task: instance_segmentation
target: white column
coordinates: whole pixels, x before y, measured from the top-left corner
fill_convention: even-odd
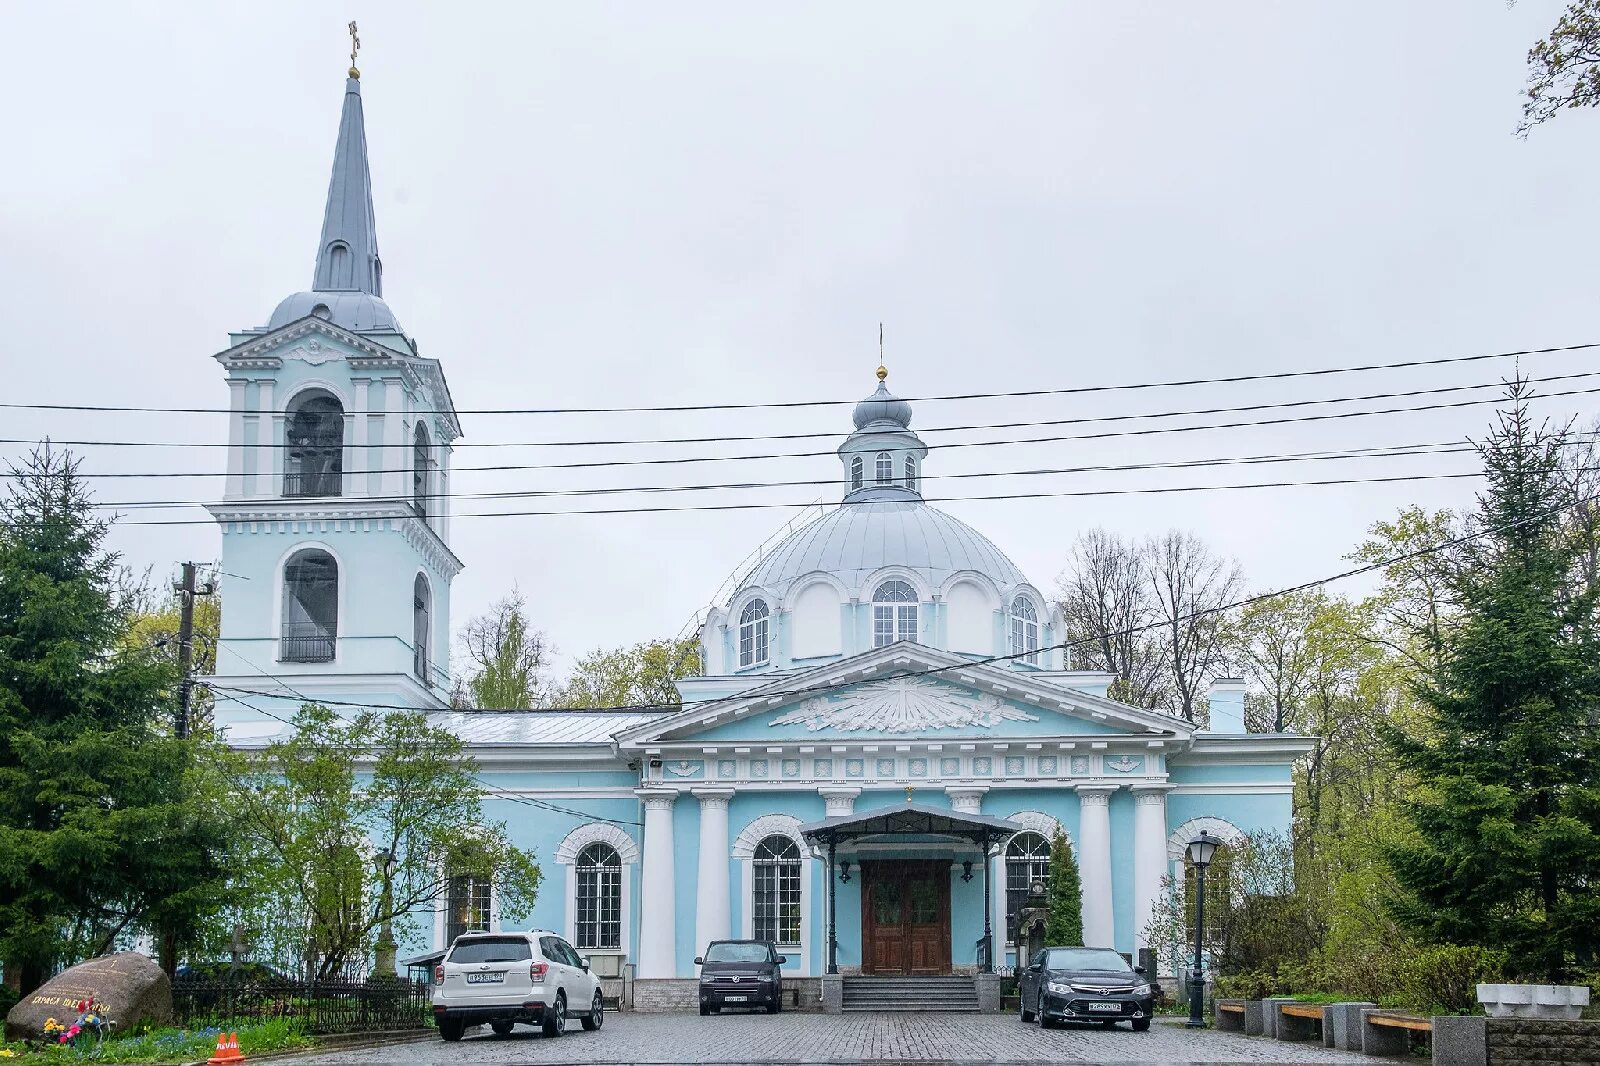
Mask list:
[[[441,539],[448,544],[450,532],[450,489],[451,475],[450,464],[452,448],[442,441],[436,445],[439,461],[437,478],[438,486],[435,491],[440,495],[433,505],[438,517],[435,527]]]
[[[1082,889],[1082,909],[1084,944],[1091,947],[1114,947],[1114,917],[1112,893],[1109,814],[1109,798],[1117,786],[1080,785],[1077,789],[1080,801],[1080,823],[1079,858]]]
[[[1166,846],[1167,834],[1165,796],[1170,786],[1164,785],[1133,786],[1135,805],[1134,841],[1134,882],[1133,886],[1135,943],[1136,948],[1149,946],[1145,930],[1161,892],[1161,881],[1166,863]]]
[[[642,789],[635,792],[645,802],[641,905],[637,976],[642,978],[675,977],[675,885],[673,839],[673,805],[678,793],[666,790]]]
[[[694,789],[693,794],[700,800],[700,818],[694,954],[700,955],[712,940],[726,939],[731,936],[731,907],[730,900],[728,811],[732,790]]]
[[[227,382],[230,392],[230,405],[225,493],[225,499],[234,499],[244,494],[244,416],[248,382],[241,379],[231,379]]]
[[[373,468],[371,450],[368,446],[369,416],[368,411],[370,382],[366,379],[352,379],[353,409],[347,420],[350,428],[350,460],[345,467],[348,495],[353,496],[371,495],[367,471]]]
[[[854,802],[862,790],[858,787],[822,787],[818,789],[825,802],[825,814],[827,818],[848,817],[853,814]]]
[[[958,813],[971,814],[980,814],[983,797],[987,791],[987,786],[951,786],[944,789],[951,801],[953,810]]]
[[[256,409],[260,412],[257,425],[254,495],[258,497],[276,496],[282,491],[278,473],[282,467],[279,447],[283,415],[274,409],[274,380],[264,379],[255,383],[257,388]]]
[[[382,495],[402,500],[409,499],[408,455],[405,437],[405,399],[402,380],[398,378],[384,379],[386,397],[385,404],[386,417],[383,428],[382,469],[387,471],[381,475]]]

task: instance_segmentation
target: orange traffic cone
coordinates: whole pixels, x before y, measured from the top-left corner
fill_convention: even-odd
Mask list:
[[[207,1062],[207,1066],[222,1066],[230,1061],[228,1038],[226,1034],[219,1033],[217,1044],[214,1054]]]
[[[236,1031],[230,1034],[230,1043],[231,1061],[236,1064],[245,1062],[245,1057],[240,1050]]]

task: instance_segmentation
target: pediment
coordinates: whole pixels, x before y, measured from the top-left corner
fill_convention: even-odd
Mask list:
[[[617,738],[622,747],[641,747],[656,743],[789,743],[809,741],[931,740],[1153,736],[1188,737],[1187,724],[1010,669],[972,663],[947,653],[911,644],[870,652],[799,675],[791,675],[737,695],[689,707],[669,719],[648,723]]]

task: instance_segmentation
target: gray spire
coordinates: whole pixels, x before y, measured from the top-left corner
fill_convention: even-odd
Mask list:
[[[359,77],[353,66],[347,81],[313,285],[315,291],[359,291],[382,297],[382,268],[378,252]]]

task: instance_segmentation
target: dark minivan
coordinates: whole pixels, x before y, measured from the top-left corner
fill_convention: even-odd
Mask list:
[[[693,960],[701,969],[699,980],[699,1007],[701,1016],[719,1012],[724,1007],[762,1007],[770,1014],[781,1011],[782,984],[781,965],[787,960],[771,941],[745,940],[712,941],[704,955]]]
[[[1020,1019],[1025,1022],[1037,1020],[1041,1028],[1050,1028],[1058,1021],[1097,1022],[1108,1027],[1127,1020],[1135,1031],[1149,1030],[1155,995],[1142,967],[1133,967],[1115,950],[1081,947],[1049,947],[1037,952],[1026,969],[1019,975]]]

